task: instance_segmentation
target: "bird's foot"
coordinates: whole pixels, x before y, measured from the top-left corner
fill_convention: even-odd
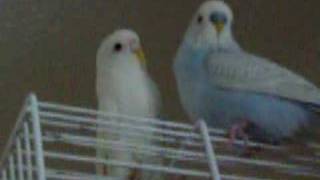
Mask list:
[[[249,139],[249,137],[245,131],[247,127],[248,127],[250,122],[247,120],[241,120],[241,121],[237,123],[232,126],[229,132],[229,136],[228,145],[229,147],[233,147],[235,144],[236,139],[239,138],[243,140],[244,140],[244,145],[247,146]]]
[[[250,146],[249,143],[249,136],[246,131],[250,126],[251,125],[249,121],[247,120],[242,120],[232,126],[229,133],[228,147],[232,150],[236,150],[240,149],[235,145],[239,145],[238,144],[234,142],[239,138],[243,140],[243,144],[241,144],[239,155],[245,157],[251,157],[253,156],[262,150],[262,148],[258,146]]]

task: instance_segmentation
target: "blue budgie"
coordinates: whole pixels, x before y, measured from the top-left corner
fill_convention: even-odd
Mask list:
[[[310,129],[310,125],[315,121],[316,109],[320,104],[320,91],[315,85],[293,72],[267,59],[250,54],[241,49],[233,37],[232,32],[233,15],[232,11],[226,3],[222,1],[214,0],[203,3],[193,18],[175,58],[174,65],[174,71],[177,82],[180,97],[183,107],[192,120],[205,119],[210,126],[228,129],[230,133],[230,142],[234,142],[236,137],[246,138],[250,137],[253,139],[270,143],[277,142],[291,137],[300,130],[306,127]]]

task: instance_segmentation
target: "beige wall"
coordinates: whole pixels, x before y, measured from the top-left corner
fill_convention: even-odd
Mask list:
[[[0,126],[0,147],[3,147],[14,124],[17,113],[27,93],[34,90],[42,100],[54,101],[68,104],[94,108],[96,103],[95,98],[95,53],[101,39],[116,28],[123,27],[130,27],[138,32],[142,37],[147,56],[150,62],[149,67],[152,75],[161,88],[164,104],[164,112],[166,116],[175,119],[184,119],[177,97],[174,81],[171,70],[172,58],[181,39],[184,31],[194,11],[202,1],[197,0],[74,0],[1,0],[5,2],[0,4]],[[269,57],[286,66],[305,75],[316,83],[320,84],[319,72],[320,35],[320,21],[319,0],[283,0],[279,1],[263,0],[229,0],[235,12],[236,22],[234,27],[236,36],[242,46],[252,52]]]

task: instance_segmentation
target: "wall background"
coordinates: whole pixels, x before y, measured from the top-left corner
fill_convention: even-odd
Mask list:
[[[161,89],[164,105],[164,113],[167,117],[180,120],[185,119],[178,100],[173,76],[171,70],[173,56],[193,13],[202,1],[198,0],[159,0],[155,1],[145,0],[56,0],[52,1],[20,0],[0,0],[0,7],[0,149],[1,151],[15,122],[17,114],[27,94],[31,91],[35,91],[41,100],[51,101],[92,108],[96,108],[95,89],[95,58],[96,50],[102,38],[116,28],[127,27],[134,29],[141,35],[149,63],[150,72]],[[320,86],[320,21],[319,0],[284,0],[280,1],[260,0],[228,0],[235,12],[235,37],[246,50],[268,57],[304,75]]]

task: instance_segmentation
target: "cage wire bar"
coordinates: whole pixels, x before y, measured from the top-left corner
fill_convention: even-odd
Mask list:
[[[276,179],[295,177],[306,177],[314,179],[320,178],[318,152],[320,146],[316,143],[309,143],[309,148],[315,153],[306,153],[290,152],[290,148],[283,146],[275,146],[252,142],[248,142],[249,146],[262,148],[272,155],[251,158],[240,156],[224,148],[227,141],[226,132],[220,129],[208,128],[204,120],[200,120],[195,125],[171,121],[132,117],[123,115],[101,112],[95,110],[52,103],[38,101],[36,95],[30,94],[26,100],[18,116],[16,124],[1,157],[0,171],[2,180],[45,180],[49,179],[78,180],[98,179],[113,180],[118,178],[97,174],[95,169],[97,165],[120,167],[164,174],[164,177],[183,176],[191,179],[240,180],[249,179],[253,180]],[[101,159],[96,156],[96,149],[114,150],[126,153],[136,153],[150,159],[155,158],[160,158],[162,162],[146,162],[142,163],[128,162],[118,159]],[[111,135],[125,132],[129,140],[125,142],[111,138],[105,139],[95,136],[99,127],[104,127],[104,131]],[[150,145],[139,145],[132,143],[130,138],[141,138],[145,132],[153,132],[151,138],[154,143]],[[239,140],[235,142],[240,146],[245,143]],[[257,173],[258,169],[262,169],[262,173]],[[121,131],[125,129],[130,129],[130,131]],[[266,169],[271,170],[265,173]]]

